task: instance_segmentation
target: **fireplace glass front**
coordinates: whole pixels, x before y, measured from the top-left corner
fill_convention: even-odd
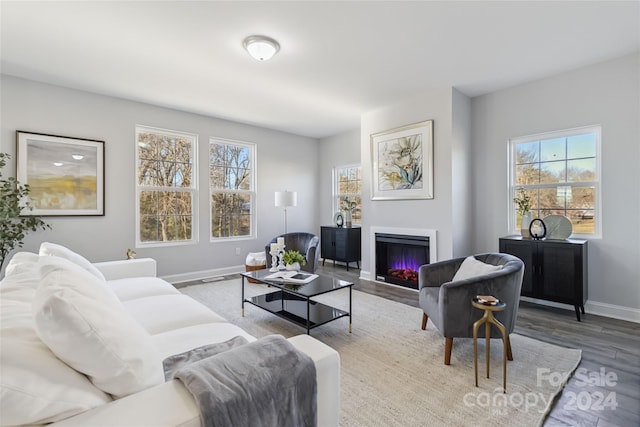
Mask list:
[[[375,237],[376,253],[376,280],[394,284],[413,289],[418,289],[418,270],[421,265],[429,263],[429,237],[425,236],[413,236],[392,234],[376,233]]]

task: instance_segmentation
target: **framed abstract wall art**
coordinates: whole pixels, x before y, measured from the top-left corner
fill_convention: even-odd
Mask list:
[[[17,178],[20,183],[29,185],[32,208],[31,214],[42,216],[97,216],[104,215],[104,141],[27,132],[17,130]]]
[[[433,120],[429,120],[377,133],[371,135],[372,185],[372,200],[419,199],[433,199]]]

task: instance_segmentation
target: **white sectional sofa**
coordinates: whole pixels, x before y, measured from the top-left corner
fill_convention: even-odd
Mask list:
[[[166,357],[206,345],[223,342],[240,335],[251,342],[256,339],[193,299],[180,293],[170,284],[156,276],[156,262],[152,259],[125,260],[92,264],[79,255],[61,246],[43,243],[39,254],[19,252],[8,263],[0,289],[0,425],[51,424],[57,426],[200,426],[199,410],[192,396],[178,379],[165,382],[161,363]],[[311,357],[315,364],[317,380],[317,417],[319,426],[338,426],[340,410],[340,359],[336,351],[306,334],[288,339],[294,346]]]

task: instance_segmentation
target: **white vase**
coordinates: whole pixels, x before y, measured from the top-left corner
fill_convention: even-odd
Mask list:
[[[286,270],[293,271],[299,271],[301,267],[299,263],[297,262],[294,263],[286,265]]]
[[[532,215],[530,211],[528,211],[522,215],[521,222],[521,234],[523,238],[531,238],[529,227],[531,223],[532,219]]]

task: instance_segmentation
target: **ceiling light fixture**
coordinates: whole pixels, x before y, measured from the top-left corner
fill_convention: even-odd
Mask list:
[[[257,35],[253,35],[244,39],[243,44],[244,47],[253,58],[260,61],[265,61],[271,58],[279,51],[280,47],[279,43],[275,40],[269,37]]]

